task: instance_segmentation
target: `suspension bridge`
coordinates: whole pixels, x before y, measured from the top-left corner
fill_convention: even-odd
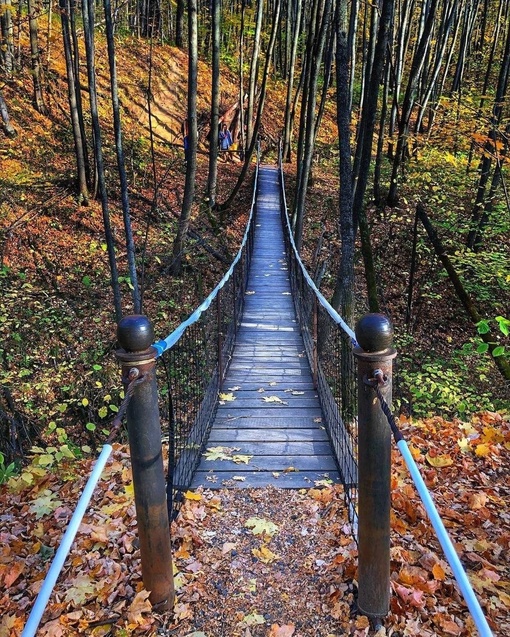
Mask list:
[[[126,404],[143,581],[154,607],[170,610],[175,597],[168,520],[176,517],[186,491],[191,488],[260,487],[272,484],[281,488],[303,488],[325,481],[342,482],[353,534],[358,544],[358,609],[375,620],[387,615],[390,599],[390,456],[391,432],[404,459],[481,637],[493,635],[464,569],[411,454],[390,411],[392,366],[391,325],[382,315],[367,315],[358,322],[356,335],[324,298],[306,271],[295,248],[288,215],[281,169],[257,165],[250,217],[239,253],[218,285],[190,317],[164,339],[151,344],[154,333],[146,317],[127,317],[120,322],[117,335],[122,349],[117,352],[127,389]],[[22,637],[34,637],[46,605],[96,484],[113,447],[106,443],[82,495],[28,619]],[[166,482],[163,474],[161,429],[168,431],[169,462]]]
[[[281,218],[281,201],[278,171],[271,167],[261,167],[257,194],[253,254],[249,271],[242,315],[231,360],[219,394],[219,404],[205,451],[192,483],[193,488],[202,485],[210,488],[231,487],[259,487],[273,484],[281,488],[309,487],[319,480],[339,481],[338,469],[324,424],[324,418],[307,357],[292,297]]]

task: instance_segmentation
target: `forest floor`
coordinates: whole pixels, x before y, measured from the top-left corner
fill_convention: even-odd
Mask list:
[[[95,200],[87,208],[76,204],[71,135],[61,111],[66,99],[64,82],[54,82],[48,119],[35,113],[30,105],[30,75],[25,75],[3,89],[18,136],[0,147],[0,281],[1,409],[18,423],[25,453],[32,442],[54,455],[66,445],[76,457],[40,464],[40,453],[26,455],[22,471],[0,488],[0,637],[19,635],[85,482],[108,422],[122,394],[114,355],[115,335],[101,208]],[[42,621],[40,637],[175,635],[179,637],[319,637],[370,634],[368,620],[356,614],[356,554],[340,488],[321,484],[305,491],[261,490],[218,491],[189,494],[172,528],[177,594],[175,612],[170,616],[152,615],[141,577],[129,458],[126,446],[119,443],[99,485]],[[153,60],[156,77],[154,118],[155,164],[151,165],[143,91],[147,79],[138,40],[124,42],[125,66],[119,69],[123,96],[133,227],[144,269],[145,311],[153,321],[158,335],[166,334],[194,309],[225,271],[241,239],[252,195],[247,182],[233,208],[217,219],[204,204],[207,157],[200,155],[192,228],[210,251],[196,238],[189,242],[182,278],[168,278],[169,252],[181,204],[185,170],[180,134],[185,102],[185,59],[179,50],[171,56],[156,46]],[[477,592],[496,636],[510,635],[510,503],[508,481],[510,430],[508,415],[487,409],[457,420],[444,413],[432,418],[407,418],[421,403],[397,396],[400,423]],[[393,475],[391,609],[377,635],[468,636],[476,633],[400,458],[395,453]],[[437,358],[440,369],[473,328],[463,315],[449,285],[425,249],[417,281],[419,289],[409,333],[403,324],[409,268],[411,208],[369,211],[383,300],[401,337],[402,374],[412,359],[419,370],[425,351]],[[326,265],[322,288],[327,294],[334,284],[339,252],[337,229],[337,174],[323,159],[335,134],[333,115],[322,122],[308,205],[304,257],[312,273]],[[505,389],[493,369],[468,367],[464,377],[454,375],[448,388],[454,404],[469,398],[470,406],[485,405],[488,390],[503,398]],[[276,89],[266,103],[266,161],[274,162],[282,95]],[[219,200],[225,200],[240,168],[238,162],[220,165]],[[112,180],[110,187],[112,223],[119,238],[123,230],[117,187]],[[223,76],[224,109],[235,102],[237,87]],[[110,172],[116,169],[110,130],[105,154]],[[198,100],[201,113],[206,112],[210,87],[204,84]],[[358,275],[357,291],[363,313],[364,279]],[[63,77],[62,61],[54,56],[52,72]],[[119,246],[118,256],[123,276],[127,272],[125,256]],[[129,284],[124,276],[123,295],[129,313]],[[295,167],[286,168],[291,198]],[[425,391],[432,410],[435,390]],[[0,442],[8,441],[10,430],[3,428]],[[98,426],[94,433],[83,424],[91,421]],[[102,117],[107,121],[107,103],[102,104]],[[98,68],[106,87],[105,68]]]
[[[478,635],[401,457],[394,451],[392,476],[391,609],[377,631],[371,630],[367,618],[357,613],[357,549],[351,533],[341,486],[320,483],[307,490],[250,489],[189,491],[172,529],[176,600],[172,615],[153,614],[142,584],[129,456],[126,446],[116,444],[46,609],[38,634],[42,637],[94,636],[261,637],[419,636],[473,636]],[[506,478],[510,459],[510,423],[497,414],[485,412],[473,417],[469,423],[432,418],[412,424],[404,421],[401,426],[496,637],[510,635],[510,487]],[[18,637],[91,468],[91,460],[64,462],[57,471],[48,471],[33,463],[0,490],[0,637]]]

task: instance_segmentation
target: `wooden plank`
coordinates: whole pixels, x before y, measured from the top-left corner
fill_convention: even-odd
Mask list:
[[[258,418],[265,417],[269,418],[284,417],[289,420],[300,417],[322,418],[322,411],[319,404],[312,407],[304,407],[294,408],[287,406],[282,406],[284,409],[276,410],[274,414],[268,415],[269,410],[266,404],[256,408],[239,408],[235,409],[230,406],[219,405],[217,412],[217,419],[233,417],[245,417]]]
[[[286,457],[288,463],[291,458],[297,458],[303,456],[331,457],[331,448],[328,441],[291,441],[265,442],[265,430],[258,431],[259,440],[251,441],[237,441],[234,447],[236,454],[251,456],[253,457],[247,464],[248,467],[252,464],[258,464],[258,459],[265,456]],[[226,441],[220,445],[207,445],[206,449],[219,447],[232,448],[227,442],[234,444],[234,441]],[[224,463],[224,459],[217,462]],[[211,462],[206,459],[206,463]]]
[[[231,414],[226,418],[217,417],[213,429],[216,427],[222,428],[243,429],[256,428],[258,427],[266,430],[273,429],[278,429],[287,428],[285,429],[300,428],[321,429],[321,422],[315,422],[315,419],[306,417],[296,418],[279,417],[279,413],[269,416],[268,417],[267,412],[265,417],[237,416]]]
[[[317,428],[297,428],[293,426],[289,428],[271,428],[267,427],[262,429],[258,427],[246,429],[236,428],[222,428],[216,427],[212,429],[208,444],[215,443],[224,443],[228,442],[234,444],[241,442],[249,442],[256,441],[263,430],[266,442],[303,441],[329,441],[328,436],[325,430]]]
[[[335,471],[322,472],[320,471],[297,471],[277,474],[262,472],[245,472],[241,473],[233,471],[224,471],[216,473],[211,472],[197,471],[197,472],[190,488],[195,489],[203,485],[210,489],[231,488],[261,488],[272,485],[278,488],[289,489],[311,488],[318,483],[326,481],[330,481],[335,483],[339,482],[339,474]]]
[[[331,455],[317,456],[283,456],[259,455],[250,460],[249,464],[238,464],[230,460],[204,461],[200,466],[200,470],[217,471],[234,471],[240,473],[245,470],[276,471],[290,471],[292,468],[296,470],[335,471],[337,470],[336,464]]]

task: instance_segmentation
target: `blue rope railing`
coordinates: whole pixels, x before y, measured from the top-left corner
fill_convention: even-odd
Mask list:
[[[172,518],[176,515],[182,500],[182,495],[189,487],[198,464],[216,412],[218,394],[231,357],[242,312],[253,246],[260,153],[258,149],[250,213],[245,232],[238,252],[229,268],[218,284],[194,312],[169,335],[153,344],[157,359],[161,360],[165,375],[160,394],[167,398],[166,418],[162,418],[164,427],[166,421],[169,432],[169,459],[167,481],[167,494],[169,513]]]
[[[442,520],[406,442],[397,426],[395,419],[378,386],[375,382],[373,388],[393,435],[397,447],[407,466],[419,496],[426,510],[431,523],[475,624],[481,637],[494,637],[492,632],[464,568],[461,563]],[[305,268],[296,249],[286,202],[283,167],[280,153],[280,175],[282,190],[282,210],[292,280],[300,277],[306,282],[306,286],[317,299],[317,304],[324,309],[337,328],[341,328],[350,340],[352,347],[359,347],[355,333],[329,304],[317,288]],[[334,422],[326,422],[335,451],[346,452],[345,446],[335,444],[335,434],[340,424],[345,427],[344,431],[350,433],[349,422],[339,422],[338,417],[341,410],[341,402],[335,394],[334,382],[329,378],[325,388],[319,386],[319,393],[327,421],[330,417],[333,410]],[[349,515],[353,528],[353,533],[357,532],[356,492],[357,483],[347,484],[346,497],[349,508]],[[297,310],[303,332],[310,332],[310,324],[301,320],[313,314],[313,301],[308,301],[306,312]],[[324,362],[324,352],[316,351],[307,352],[311,364],[320,367]],[[350,446],[347,451],[353,453],[353,463],[356,459],[357,440],[354,433],[350,438]],[[304,296],[303,287],[296,284],[293,288],[295,302],[298,307],[302,303],[295,295]],[[351,374],[354,383],[355,373],[354,365],[349,372],[343,364],[344,370]],[[338,407],[336,411],[329,406],[331,399],[335,400]],[[332,339],[328,337],[328,352],[332,352],[331,343]],[[341,469],[345,462],[336,455]],[[317,334],[313,345],[317,350],[317,339]],[[346,476],[341,472],[344,484]],[[328,334],[331,328],[326,326]],[[336,369],[343,367],[337,364]],[[299,277],[294,271],[299,271]],[[316,324],[321,319],[315,319]],[[338,354],[334,351],[333,356]]]

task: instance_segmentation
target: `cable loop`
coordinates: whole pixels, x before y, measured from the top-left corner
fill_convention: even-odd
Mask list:
[[[129,376],[130,379],[126,389],[126,393],[123,401],[120,406],[116,416],[112,421],[110,434],[107,439],[107,443],[110,444],[115,440],[121,427],[123,418],[135,389],[135,387],[139,386],[152,377],[153,373],[152,371],[146,373],[141,376],[137,376],[135,373],[131,374],[131,369]]]

